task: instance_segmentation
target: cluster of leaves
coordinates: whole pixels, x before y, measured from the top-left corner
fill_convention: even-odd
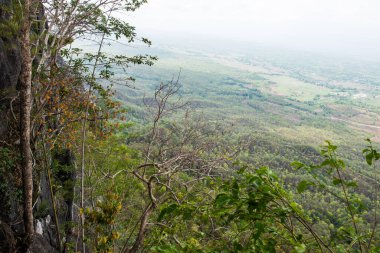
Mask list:
[[[304,169],[312,175],[313,180],[302,181],[298,184],[297,191],[301,196],[309,193],[314,188],[323,194],[331,194],[337,198],[330,203],[336,207],[336,214],[332,214],[336,224],[329,223],[328,219],[307,214],[313,214],[313,210],[305,210],[293,198],[291,193],[283,187],[281,182],[274,172],[265,167],[253,170],[245,166],[238,170],[236,176],[230,175],[226,178],[210,178],[204,179],[187,192],[180,191],[176,194],[180,196],[181,202],[165,203],[156,217],[157,224],[146,241],[146,247],[155,252],[318,252],[378,252],[378,235],[376,213],[367,213],[370,207],[364,202],[361,195],[356,193],[357,183],[344,174],[345,163],[336,155],[337,147],[328,141],[320,153],[324,159],[319,165],[305,165],[299,162],[293,162],[296,169]],[[373,166],[380,158],[379,154],[369,140],[369,146],[362,151],[368,164]],[[327,221],[328,233],[317,224]],[[368,204],[376,205],[377,199]],[[330,207],[320,207],[325,209]]]
[[[96,252],[112,252],[113,246],[116,240],[120,239],[120,234],[115,228],[115,223],[117,215],[121,212],[122,204],[119,195],[110,191],[104,196],[102,200],[98,200],[94,208],[87,208],[83,211],[86,218],[86,224],[88,227],[92,227],[96,234],[92,235],[87,235],[94,243],[95,248]]]
[[[22,200],[20,187],[22,183],[20,177],[21,172],[19,168],[14,169],[16,164],[18,163],[20,158],[18,153],[14,152],[12,149],[0,146],[0,192],[2,193],[0,197],[0,202],[3,203],[3,210],[8,210],[11,206],[9,199],[13,199]],[[13,191],[9,191],[10,188]]]
[[[8,3],[4,1],[0,3],[0,29],[2,32],[0,36],[2,38],[7,39],[11,39],[17,36],[19,32],[20,28],[20,22],[22,19],[22,6],[18,3],[13,2],[13,1]]]
[[[286,222],[289,217],[294,213],[302,214],[302,211],[296,203],[291,201],[287,193],[280,185],[277,177],[272,171],[264,167],[254,171],[254,173],[248,173],[241,170],[237,173],[243,176],[242,180],[235,179],[222,185],[223,193],[221,193],[215,198],[216,214],[227,224],[234,223],[238,234],[237,239],[233,244],[235,248],[231,251],[244,250],[271,252],[276,252],[276,248],[281,248],[281,245],[289,247],[293,245],[294,249],[298,249],[297,252],[305,246],[299,242],[303,234],[296,234],[292,235],[287,233],[294,231],[287,231]],[[284,242],[277,238],[286,238]]]
[[[104,252],[104,248],[99,248],[100,240],[108,250],[119,252],[133,229],[134,224],[138,222],[140,213],[144,203],[144,198],[142,194],[144,191],[144,186],[135,179],[131,172],[133,167],[137,166],[140,161],[140,157],[138,151],[132,149],[125,144],[125,135],[121,134],[113,134],[106,138],[100,138],[96,135],[90,133],[88,137],[87,144],[88,155],[86,157],[86,163],[88,167],[89,174],[86,178],[85,183],[85,193],[87,205],[96,207],[90,209],[90,213],[85,213],[89,210],[84,208],[84,213],[88,225],[86,226],[87,244],[95,250]],[[128,132],[128,126],[120,126],[119,131],[123,131]],[[114,239],[115,234],[110,233],[110,229],[118,233],[119,239]],[[110,194],[117,194],[117,200],[113,201]],[[103,212],[104,209],[110,208],[112,210]],[[111,217],[105,213],[112,213]],[[104,207],[98,207],[99,203]],[[119,207],[125,207],[118,211]],[[95,219],[90,215],[96,215]],[[103,243],[107,237],[106,244]],[[101,204],[97,200],[102,200]],[[113,225],[108,225],[109,221]],[[112,184],[112,190],[109,189]]]
[[[161,209],[157,219],[163,225],[155,231],[155,240],[151,238],[150,244],[156,245],[150,249],[156,252],[271,252],[285,251],[303,252],[307,249],[303,241],[303,231],[293,226],[297,219],[307,222],[306,217],[301,207],[291,200],[291,196],[284,190],[277,177],[272,171],[265,167],[255,170],[250,169],[245,166],[239,170],[237,175],[229,179],[209,179],[197,186],[198,192],[181,204],[172,203]],[[208,195],[203,191],[209,191]]]
[[[374,179],[374,189],[375,195],[369,204],[365,197],[357,192],[358,185],[357,181],[351,178],[347,171],[346,163],[337,155],[337,146],[328,141],[320,153],[324,159],[320,164],[314,165],[308,165],[298,162],[292,163],[295,169],[302,169],[308,172],[312,176],[313,180],[303,180],[298,184],[297,189],[298,193],[302,193],[311,188],[329,195],[332,199],[340,204],[333,215],[334,223],[329,227],[330,237],[327,239],[331,245],[339,251],[366,252],[376,252],[379,250],[378,241],[374,242],[375,237],[379,234],[377,230],[377,217],[376,213],[377,205],[378,181]],[[373,146],[372,142],[368,139],[368,146],[363,151],[366,161],[369,166],[375,166],[375,162],[380,160],[380,155]],[[367,214],[371,209],[371,205],[375,209],[369,219]],[[339,210],[344,209],[343,213]]]

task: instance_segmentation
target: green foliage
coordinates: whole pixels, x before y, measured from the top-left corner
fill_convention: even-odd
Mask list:
[[[368,165],[372,166],[376,160],[377,161],[380,160],[380,153],[375,149],[374,148],[370,139],[367,139],[368,145],[363,151],[363,155],[365,155],[365,158]]]
[[[357,181],[349,179],[345,163],[337,154],[338,147],[327,140],[321,152],[324,159],[320,164],[314,165],[306,165],[299,162],[294,162],[293,165],[296,170],[303,169],[313,176],[313,180],[309,181],[306,180],[299,182],[297,189],[299,193],[303,192],[310,186],[314,186],[338,202],[338,210],[334,211],[340,214],[334,216],[335,224],[330,226],[330,244],[334,245],[337,249],[342,249],[353,252],[375,252],[376,244],[372,245],[375,233],[376,234],[376,225],[372,225],[370,220],[365,215],[370,209],[370,203],[366,203],[364,196],[355,192],[359,186]],[[371,166],[380,158],[377,151],[368,138],[368,146],[363,151],[367,164]],[[374,201],[377,202],[377,190],[375,189]],[[375,224],[376,220],[377,204],[375,204]],[[379,188],[375,184],[374,188]],[[343,214],[340,210],[344,210]]]
[[[96,252],[111,252],[114,246],[115,242],[120,238],[120,234],[115,228],[115,224],[117,216],[120,212],[122,208],[122,204],[118,195],[118,194],[112,192],[113,190],[112,188],[102,199],[98,200],[94,208],[87,208],[83,211],[86,218],[86,226],[94,231],[93,235],[88,235],[89,240],[95,241],[94,242]]]
[[[22,201],[23,197],[22,196],[22,191],[20,187],[21,183],[21,172],[16,166],[20,161],[20,157],[17,151],[16,152],[10,148],[4,147],[0,147],[0,200],[2,204],[2,209],[5,213],[10,208],[15,201]]]
[[[162,208],[157,220],[165,225],[163,229],[158,229],[156,237],[160,238],[152,244],[158,244],[151,249],[157,252],[276,252],[280,250],[294,250],[291,252],[305,252],[306,246],[302,241],[302,230],[289,229],[287,222],[296,217],[300,218],[306,216],[300,207],[295,203],[281,185],[278,178],[272,171],[265,167],[255,170],[244,167],[232,179],[208,179],[197,186],[197,191],[190,195],[194,195],[181,204],[172,203]],[[207,191],[212,192],[211,197],[201,198]],[[309,245],[311,249],[315,246]]]
[[[278,178],[272,171],[264,167],[256,170],[254,173],[241,173],[242,177],[239,181],[235,179],[222,185],[221,188],[223,192],[217,195],[215,201],[215,212],[220,219],[227,225],[235,224],[237,231],[237,238],[233,245],[238,245],[237,250],[248,250],[270,252],[276,252],[276,247],[279,247],[283,242],[276,240],[281,235],[290,238],[283,229],[281,225],[289,216],[293,210],[288,206],[280,204],[283,199],[288,197],[278,183]],[[250,231],[243,236],[245,237],[240,237],[244,231]],[[289,246],[293,243],[289,240]]]
[[[294,200],[289,190],[285,189],[276,174],[265,167],[253,170],[246,166],[236,170],[236,174],[225,178],[212,177],[199,182],[186,196],[181,202],[168,203],[162,207],[156,218],[159,225],[152,231],[146,242],[147,246],[152,245],[150,249],[154,252],[320,252],[377,252],[378,234],[375,223],[371,224],[368,213],[371,204],[361,195],[356,192],[359,186],[355,180],[348,179],[347,170],[344,161],[337,156],[338,147],[327,141],[321,152],[323,159],[318,165],[306,165],[300,162],[294,162],[293,166],[298,170],[303,170],[311,175],[312,180],[303,180],[298,183],[296,199],[307,195],[306,199],[313,201],[312,195],[316,195],[316,201],[324,201],[327,195],[330,199],[331,203],[326,203],[317,210],[311,205],[305,209]],[[364,155],[368,154],[368,150],[375,154],[375,148],[371,145],[364,151]],[[309,236],[315,240],[307,239]]]
[[[315,184],[309,181],[304,180],[299,183],[298,184],[297,189],[298,193],[301,193],[308,189],[309,185],[310,186]]]
[[[34,214],[36,219],[43,218],[47,216],[50,212],[50,202],[48,200],[44,200],[38,205],[38,209],[37,209]]]
[[[15,166],[19,158],[18,156],[15,156],[11,149],[3,147],[0,147],[0,172],[1,174],[5,173]]]
[[[1,2],[0,5],[1,14],[2,14],[0,18],[0,29],[1,33],[0,37],[3,38],[10,40],[15,38],[15,37],[19,35],[20,27],[20,22],[22,19],[22,6],[18,2],[10,1],[9,3]],[[3,17],[7,17],[8,18],[3,18]],[[10,45],[12,45],[11,42]],[[13,46],[15,46],[14,43]]]

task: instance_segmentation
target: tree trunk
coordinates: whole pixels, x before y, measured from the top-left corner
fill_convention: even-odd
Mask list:
[[[32,67],[30,47],[30,29],[31,25],[30,16],[31,0],[24,0],[23,18],[21,26],[21,69],[21,73],[19,82],[20,94],[20,138],[22,162],[23,193],[24,224],[26,240],[27,245],[31,243],[32,236],[34,232],[33,221],[32,202],[33,186],[32,163],[32,158],[30,140],[31,102],[31,91]]]
[[[139,231],[136,239],[133,246],[132,247],[129,251],[126,252],[131,253],[136,253],[140,249],[141,245],[143,242],[145,237],[148,221],[149,217],[154,210],[155,208],[155,204],[153,203],[151,203],[147,208],[141,219]]]

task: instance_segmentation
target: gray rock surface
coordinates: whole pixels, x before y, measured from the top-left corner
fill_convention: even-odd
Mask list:
[[[20,50],[17,42],[18,41],[0,37],[0,89],[4,91],[15,90],[21,69],[21,65]]]
[[[33,238],[33,242],[30,248],[30,253],[58,253],[58,251],[50,245],[50,244],[43,235],[38,234],[36,233]]]

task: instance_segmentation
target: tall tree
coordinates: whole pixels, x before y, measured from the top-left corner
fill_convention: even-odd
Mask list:
[[[28,245],[31,241],[32,236],[34,232],[33,221],[32,203],[33,191],[33,169],[31,149],[30,141],[31,131],[31,93],[32,71],[31,45],[30,41],[31,19],[30,21],[31,0],[24,0],[23,13],[21,24],[21,34],[20,38],[21,50],[21,64],[22,68],[19,82],[20,94],[20,142],[22,161],[23,194],[24,199],[23,203],[24,213],[24,225],[27,242]]]

